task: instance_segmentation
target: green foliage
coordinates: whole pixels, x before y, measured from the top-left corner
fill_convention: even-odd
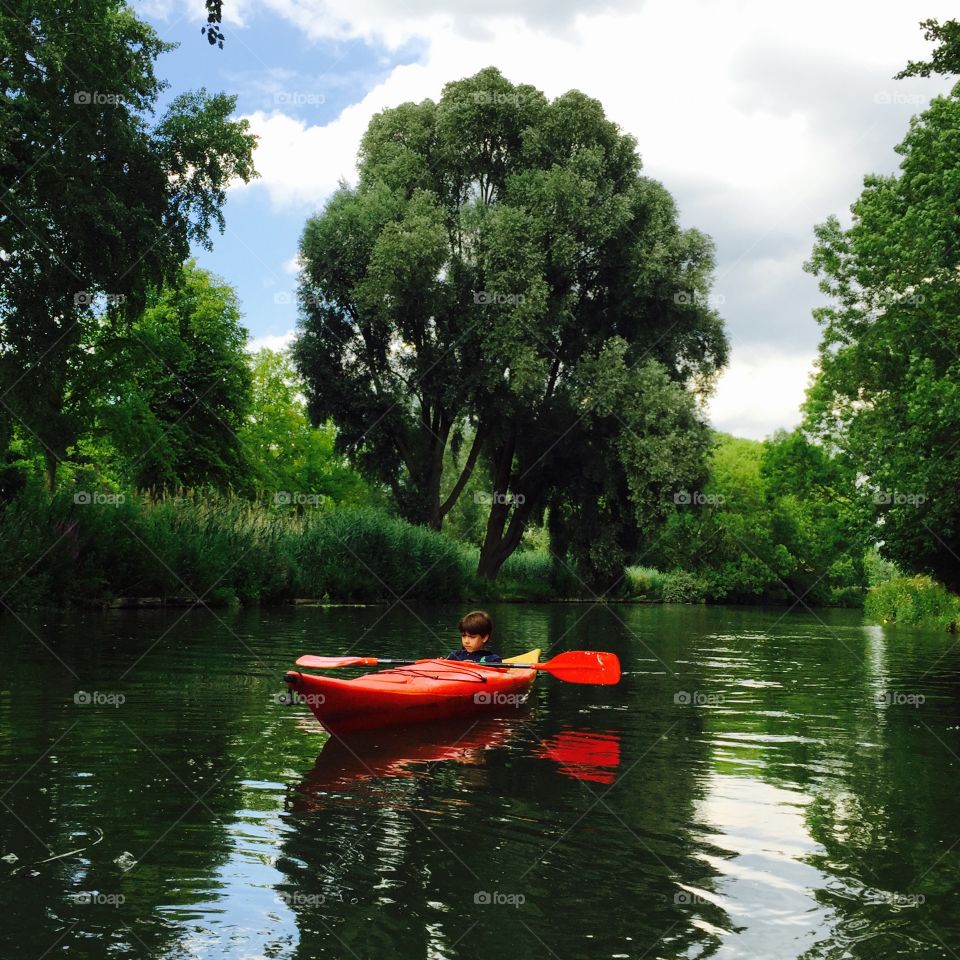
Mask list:
[[[304,596],[329,595],[331,599],[356,601],[393,600],[421,600],[462,596],[463,571],[457,546],[442,535],[372,510],[360,509],[334,511],[305,519],[295,547]]]
[[[874,622],[892,623],[945,630],[956,632],[960,623],[960,598],[946,590],[943,586],[926,576],[900,577],[887,580],[870,589],[865,602],[865,615]]]
[[[706,596],[707,584],[702,580],[687,572],[680,570],[676,570],[668,573],[664,576],[662,586],[662,600],[667,603],[703,603]]]
[[[249,414],[240,432],[242,443],[255,470],[259,496],[269,501],[289,504],[294,510],[303,503],[329,502],[348,505],[370,504],[380,499],[335,449],[335,428],[329,423],[314,428],[309,421],[298,376],[286,354],[263,349],[249,359],[252,373],[252,397]]]
[[[88,348],[102,327],[117,327],[141,311],[147,291],[176,275],[194,243],[208,247],[211,228],[223,226],[222,207],[228,182],[255,177],[251,159],[254,142],[246,121],[229,119],[236,99],[203,91],[177,96],[158,123],[152,115],[165,85],[154,76],[153,61],[170,48],[120,0],[83,0],[67,5],[46,0],[10,0],[0,11],[0,180],[4,185],[4,214],[0,219],[0,334],[5,348],[0,358],[0,384],[5,400],[0,419],[0,447],[10,441],[10,418],[29,434],[45,458],[48,484],[55,483],[56,468],[90,419],[90,387],[99,377],[100,364]]]
[[[607,341],[596,358],[582,361],[582,378],[574,397],[580,419],[573,432],[578,442],[554,453],[555,467],[568,480],[556,488],[550,502],[550,536],[554,554],[569,561],[586,588],[604,594],[618,589],[625,563],[670,511],[675,491],[702,476],[711,441],[693,396],[656,361],[630,361],[627,342],[615,337]]]
[[[960,74],[960,21],[948,20],[941,23],[932,18],[920,22],[926,40],[939,43],[928,61],[910,61],[905,69],[896,75],[897,79],[915,76],[929,77],[933,74],[952,75]]]
[[[97,382],[90,391],[96,400],[96,435],[109,439],[116,451],[119,477],[126,484],[155,491],[209,485],[221,490],[251,491],[253,466],[240,436],[251,408],[252,379],[245,350],[247,331],[241,326],[239,304],[232,288],[188,262],[174,284],[148,292],[144,311],[122,334],[105,328],[92,344],[98,364]]]
[[[882,557],[876,547],[871,547],[864,557],[864,569],[868,586],[873,587],[885,582],[896,578],[903,577],[903,571],[894,563]]]
[[[515,551],[504,563],[497,579],[497,591],[500,596],[513,599],[534,600],[552,600],[558,596],[554,579],[553,561],[548,551],[542,550]],[[562,597],[568,597],[575,594],[558,594]]]
[[[641,553],[641,559],[663,568],[687,571],[701,580],[709,600],[733,602],[800,602],[808,604],[849,604],[863,597],[864,578],[862,558],[868,540],[869,525],[853,496],[855,475],[843,460],[831,456],[796,432],[779,434],[764,443],[718,434],[706,482],[700,490],[679,492],[672,512]]]
[[[956,87],[950,96],[935,98],[928,109],[912,120],[909,132],[897,149],[902,157],[899,176],[867,176],[862,194],[852,206],[853,222],[845,231],[834,217],[817,228],[817,241],[809,266],[832,303],[815,313],[823,328],[818,377],[809,394],[806,409],[808,426],[858,468],[862,502],[876,515],[881,554],[906,569],[927,572],[954,590],[960,589],[960,468],[954,444],[960,428],[960,363],[955,346],[960,340],[960,289],[956,281],[957,247],[960,237],[956,212],[960,203],[960,98]]]

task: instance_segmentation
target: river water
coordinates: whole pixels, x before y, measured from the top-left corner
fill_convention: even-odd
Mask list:
[[[600,649],[618,653],[625,673],[618,687],[575,686],[541,675],[526,708],[477,723],[392,731],[342,743],[327,738],[304,707],[282,705],[283,673],[301,653],[434,656],[455,648],[459,608],[395,607],[39,614],[0,622],[0,957],[147,958],[222,960],[345,958],[787,958],[957,958],[960,948],[960,648],[950,636],[867,626],[856,612],[674,606],[505,605],[491,608],[502,651]]]

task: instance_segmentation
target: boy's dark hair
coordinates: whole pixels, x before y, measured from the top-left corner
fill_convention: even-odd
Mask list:
[[[475,634],[489,638],[492,633],[493,626],[491,618],[485,611],[479,610],[475,610],[465,615],[459,622],[459,631],[462,635],[466,633]]]

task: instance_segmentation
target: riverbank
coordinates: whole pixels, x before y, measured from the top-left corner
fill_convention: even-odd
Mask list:
[[[67,607],[137,609],[202,606],[321,604],[373,604],[443,600],[467,605],[501,602],[729,603],[734,598],[715,596],[708,580],[684,570],[661,571],[650,567],[627,566],[621,581],[606,591],[592,591],[579,578],[572,564],[556,561],[544,548],[519,550],[506,561],[495,584],[476,577],[478,548],[370,508],[285,506],[197,492],[154,499],[136,494],[63,491],[52,497],[33,487],[0,508],[0,600],[9,608]],[[798,599],[778,582],[780,594],[766,590],[736,596],[737,603],[794,605]],[[877,621],[909,622],[907,615],[879,602],[889,596],[889,587],[874,600]],[[860,606],[864,591],[849,589],[831,606]]]

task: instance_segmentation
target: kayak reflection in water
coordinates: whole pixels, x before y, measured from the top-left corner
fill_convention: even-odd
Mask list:
[[[459,631],[461,636],[462,648],[451,653],[446,659],[457,661],[469,661],[481,663],[502,663],[502,657],[488,645],[491,637],[493,628],[492,619],[485,611],[475,610],[465,615],[459,622]]]

